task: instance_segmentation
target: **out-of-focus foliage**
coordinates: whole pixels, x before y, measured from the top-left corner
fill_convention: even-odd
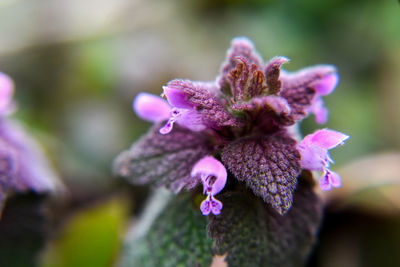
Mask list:
[[[43,205],[46,197],[42,195],[36,195],[32,193],[12,197],[8,199],[0,221],[0,266],[20,267],[24,267],[28,266],[33,267],[37,266],[37,261],[38,255],[45,245],[46,237],[49,233],[47,226],[49,222],[47,216],[47,212]]]
[[[46,250],[43,256],[41,267],[66,267],[75,266],[96,267],[109,266],[114,262],[120,247],[120,235],[123,233],[127,217],[127,209],[129,205],[126,200],[122,199],[112,199],[106,202],[91,208],[82,210],[69,219],[59,234]]]
[[[292,61],[284,67],[292,71],[303,66],[321,63],[329,63],[337,66],[341,80],[335,92],[325,100],[330,112],[330,119],[326,127],[336,129],[352,136],[345,147],[331,152],[336,161],[335,170],[339,170],[353,159],[383,151],[400,151],[400,3],[396,0],[324,0],[285,1],[271,0],[199,0],[193,1],[173,0],[169,1],[159,0],[0,0],[0,70],[14,78],[19,109],[15,116],[24,122],[44,146],[69,191],[65,209],[56,209],[54,217],[57,222],[64,221],[64,215],[90,200],[101,198],[122,186],[128,187],[110,176],[110,164],[115,155],[143,133],[149,125],[138,120],[131,111],[131,101],[140,90],[160,94],[162,85],[174,78],[186,78],[194,80],[212,80],[225,55],[225,50],[233,36],[245,35],[252,39],[265,59],[278,55],[287,56]],[[325,217],[337,226],[323,228],[320,244],[310,263],[316,266],[331,266],[329,260],[350,258],[354,255],[364,256],[371,263],[388,260],[396,255],[395,244],[400,244],[397,234],[400,228],[399,224],[375,215],[354,217],[360,206],[352,200],[344,200],[348,205],[343,209]],[[308,134],[318,127],[311,117],[302,123],[303,134]],[[347,186],[353,186],[352,175],[344,174],[342,192],[349,192]],[[133,196],[143,198],[142,188],[132,188]],[[400,195],[397,187],[391,187],[388,194],[393,197]],[[352,227],[359,229],[357,237],[345,235],[352,231]],[[362,242],[348,243],[350,237],[358,238]],[[360,262],[348,260],[348,266],[357,266]],[[76,249],[67,253],[80,253],[79,244]],[[383,178],[378,175],[370,178],[378,181]],[[346,228],[341,228],[346,221],[352,221]],[[142,203],[137,203],[135,213],[139,211]],[[354,243],[354,249],[345,249]],[[364,254],[359,251],[378,252]],[[0,244],[5,239],[0,235]],[[387,236],[391,241],[383,242]]]

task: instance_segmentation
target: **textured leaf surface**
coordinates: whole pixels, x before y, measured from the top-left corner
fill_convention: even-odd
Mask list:
[[[256,64],[251,65],[243,58],[239,57],[237,60],[237,64],[235,68],[228,74],[228,78],[231,85],[232,94],[235,101],[246,101],[256,96],[267,94],[268,90],[265,77],[262,71],[259,70]]]
[[[228,168],[239,181],[245,181],[247,185],[257,196],[261,197],[267,202],[271,204],[279,213],[283,214],[291,207],[292,201],[292,193],[296,186],[297,177],[300,172],[300,155],[296,148],[296,141],[286,136],[282,133],[271,136],[262,136],[242,138],[228,145],[223,149],[222,156],[222,160]]]
[[[192,168],[195,163],[204,156],[210,153],[211,148],[204,134],[196,133],[176,125],[171,133],[165,135],[159,134],[158,129],[161,127],[157,124],[151,131],[137,142],[133,144],[130,150],[122,152],[114,162],[114,173],[119,176],[124,177],[134,184],[143,184],[150,183],[159,186],[165,185],[175,192],[180,191],[183,187],[192,188],[198,183],[198,179],[190,177],[190,173]]]
[[[283,64],[289,61],[288,60],[288,59],[284,57],[275,57],[269,61],[265,68],[265,72],[267,77],[267,82],[270,94],[276,94],[281,90],[281,86],[282,84],[280,80],[280,69],[282,65]]]
[[[146,267],[161,266],[165,267],[188,266],[209,266],[212,260],[212,241],[207,235],[206,226],[207,228],[207,218],[201,214],[197,206],[195,208],[189,194],[185,196],[179,196],[171,201],[160,216],[156,219],[146,235],[140,239],[126,245],[124,252],[123,259],[120,265],[122,267],[128,267],[137,266]]]
[[[258,266],[275,267],[282,266],[289,267],[302,266],[312,246],[321,218],[321,207],[318,198],[312,191],[311,185],[304,180],[301,180],[295,192],[293,207],[284,215],[279,214],[249,192],[226,192],[218,197],[225,204],[221,214],[217,216],[211,216],[208,228],[209,235],[215,239],[213,250],[214,254],[222,255],[227,253],[226,260],[229,267],[242,266]]]
[[[297,121],[305,117],[306,115],[307,108],[311,105],[316,93],[315,87],[322,78],[327,75],[335,72],[335,67],[328,65],[317,65],[319,66],[309,67],[293,73],[281,73],[280,79],[282,83],[282,90],[280,94],[283,97],[287,100],[292,110],[292,114]]]
[[[221,75],[219,79],[219,84],[223,89],[230,86],[230,82],[228,77],[231,72],[237,67],[237,61],[238,57],[244,59],[250,66],[254,64],[259,67],[263,66],[262,65],[262,60],[258,53],[255,49],[252,43],[248,40],[244,38],[238,38],[233,40],[230,48],[227,53],[225,62],[222,65],[221,71]]]

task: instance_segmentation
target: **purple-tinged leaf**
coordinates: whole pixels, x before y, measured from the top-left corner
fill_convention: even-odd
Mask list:
[[[307,110],[312,104],[314,99],[317,94],[317,89],[323,79],[328,76],[334,74],[336,70],[333,66],[327,65],[318,65],[313,67],[309,67],[293,73],[282,72],[280,78],[282,85],[282,89],[280,95],[286,99],[291,107],[293,116],[297,120],[304,118],[307,114]]]
[[[236,103],[231,106],[232,110],[240,112],[247,112],[251,118],[255,119],[255,124],[259,126],[263,126],[263,124],[268,124],[269,127],[274,121],[278,125],[283,125],[287,126],[291,125],[295,123],[295,121],[291,115],[291,110],[289,105],[285,99],[281,97],[273,95],[258,97],[253,98],[249,101],[245,102],[240,102]],[[268,117],[271,120],[267,120]]]
[[[256,96],[266,95],[268,91],[265,77],[263,73],[256,64],[250,65],[243,57],[238,57],[236,66],[227,76],[230,84],[231,92],[232,96],[235,101],[246,101]]]
[[[155,125],[149,132],[138,141],[128,150],[123,152],[115,159],[113,168],[115,174],[124,178],[135,184],[154,184],[157,186],[166,186],[175,192],[179,192],[183,188],[191,189],[197,185],[200,180],[200,177],[191,177],[191,170],[196,162],[211,152],[212,146],[208,143],[206,134],[193,132],[177,125],[169,134],[163,135],[158,132],[160,125]]]
[[[278,94],[281,89],[282,84],[280,80],[280,69],[283,64],[288,62],[289,60],[285,57],[275,57],[268,62],[265,68],[265,73],[267,78],[268,92],[270,94]]]
[[[300,164],[300,154],[296,148],[296,141],[282,133],[270,136],[245,137],[229,144],[222,150],[222,160],[238,181],[244,181],[254,194],[273,206],[281,215],[289,210],[292,204],[292,195],[297,183],[297,177],[301,171]]]
[[[245,60],[250,66],[254,64],[259,68],[263,65],[262,60],[258,53],[255,49],[253,43],[248,39],[244,37],[234,38],[231,44],[231,48],[227,51],[226,59],[221,68],[221,76],[217,79],[219,86],[223,89],[225,87],[229,87],[230,82],[228,76],[237,66],[237,58],[241,58]]]

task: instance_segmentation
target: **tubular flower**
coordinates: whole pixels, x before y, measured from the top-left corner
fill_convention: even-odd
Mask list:
[[[318,123],[326,122],[327,112],[321,97],[330,94],[335,88],[339,79],[335,67],[328,65],[318,65],[290,73],[282,70],[282,65],[290,61],[284,57],[275,57],[265,64],[248,38],[234,38],[216,81],[210,82],[195,82],[188,80],[173,80],[163,87],[163,95],[166,101],[159,97],[141,93],[134,99],[134,110],[139,117],[157,123],[150,132],[133,145],[131,149],[120,154],[114,162],[114,172],[136,184],[148,183],[166,186],[176,193],[183,189],[192,190],[201,182],[207,197],[199,207],[204,215],[220,213],[223,204],[213,197],[219,192],[228,190],[238,184],[244,185],[279,213],[284,214],[290,209],[299,176],[303,169],[315,170],[304,162],[309,161],[313,163],[316,157],[323,157],[319,161],[318,170],[325,172],[324,181],[336,187],[338,175],[328,169],[329,165],[328,149],[333,148],[318,145],[325,139],[330,140],[334,137],[329,134],[321,135],[319,144],[306,145],[307,137],[299,145],[289,127],[300,121],[311,113],[315,114]],[[228,178],[229,186],[225,186]]]
[[[5,117],[15,110],[15,105],[12,99],[14,88],[13,81],[6,75],[0,72],[0,209],[7,195],[14,192],[22,192],[30,190],[37,192],[47,192],[55,190],[57,185],[57,180],[48,162],[36,141],[32,139],[18,123]]]
[[[196,163],[192,169],[191,176],[200,176],[203,186],[203,194],[207,194],[207,198],[202,202],[200,208],[203,214],[203,215],[207,215],[211,212],[215,215],[219,215],[222,208],[222,203],[213,197],[223,189],[226,183],[227,177],[227,172],[225,168],[221,162],[210,156],[206,156]]]
[[[343,145],[345,140],[346,140],[350,137],[340,132],[327,129],[323,129],[315,132],[315,133],[307,135],[298,145],[298,149],[300,152],[302,157],[301,160],[301,166],[305,169],[319,171],[324,172],[320,180],[320,186],[322,190],[329,190],[333,187],[341,187],[341,180],[339,174],[329,170],[329,165],[334,162],[329,155],[328,150],[332,149],[340,145]]]

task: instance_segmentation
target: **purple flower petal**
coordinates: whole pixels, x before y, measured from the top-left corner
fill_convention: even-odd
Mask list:
[[[302,168],[310,170],[323,171],[325,167],[329,164],[328,159],[329,159],[327,150],[323,148],[317,146],[304,144],[300,143],[298,146],[298,151],[299,151],[301,155],[301,159],[300,163],[302,167]]]
[[[181,84],[180,80],[175,80],[170,82],[167,86],[163,86],[164,94],[167,98],[168,102],[173,106],[178,108],[191,109],[194,107],[194,104],[189,101],[188,100],[189,95],[188,94],[184,92],[184,88]]]
[[[327,175],[325,174],[322,178],[321,176],[320,182],[320,186],[321,190],[326,191],[331,190],[332,188],[332,186]]]
[[[227,177],[227,172],[224,166],[221,162],[210,156],[206,156],[197,162],[193,168],[190,176],[200,176],[202,180],[204,188],[211,187],[211,191],[207,192],[209,194],[213,196],[221,191],[224,187],[226,183]]]
[[[315,116],[315,121],[319,124],[324,124],[327,122],[328,118],[328,113],[329,113],[327,109],[324,105],[324,103],[321,97],[317,96],[314,100],[308,111],[309,112],[314,114]]]
[[[333,91],[336,87],[339,81],[339,77],[337,73],[331,73],[322,78],[315,86],[314,88],[316,89],[317,93],[317,94],[322,96],[327,95],[333,92]]]
[[[337,131],[326,129],[321,129],[323,130],[319,130],[314,133],[310,135],[306,136],[307,142],[309,142],[314,145],[321,147],[328,150],[333,148],[344,143],[345,140],[349,138],[349,136]]]
[[[223,206],[222,202],[216,199],[211,196],[210,198],[211,200],[211,209],[213,214],[215,215],[219,215],[223,207]]]
[[[321,190],[327,191],[332,189],[332,186],[337,188],[341,186],[341,180],[340,175],[335,172],[332,171],[327,169],[324,176],[320,178],[320,184]]]
[[[328,150],[333,148],[340,144],[350,136],[348,136],[339,132],[327,129],[317,130],[315,133],[306,136],[298,145],[298,149],[302,156],[301,161],[301,166],[306,169],[310,170],[314,170],[321,171],[325,168],[329,166],[329,162],[332,162],[328,154]]]
[[[14,105],[12,101],[12,99],[14,91],[14,84],[10,77],[5,74],[0,72],[0,115],[5,115],[9,113],[13,110]]]
[[[211,207],[211,203],[209,199],[209,195],[205,200],[203,200],[200,206],[200,211],[201,209],[202,214],[206,216],[210,214],[212,208]]]
[[[220,214],[223,207],[223,206],[222,202],[221,202],[210,195],[208,195],[206,199],[202,201],[201,206],[200,204],[200,209],[203,215],[207,216],[208,215],[212,212],[214,215],[218,215]]]
[[[337,188],[341,186],[341,178],[339,174],[335,172],[329,170],[327,171],[328,175],[329,182],[330,182],[332,186]]]
[[[170,116],[171,108],[165,100],[160,97],[151,94],[145,93],[139,93],[133,102],[133,108],[137,115],[141,118],[148,121],[153,122],[159,122],[168,119]]]
[[[204,130],[208,127],[206,125],[204,122],[203,116],[198,112],[195,110],[191,110],[187,109],[181,111],[181,115],[176,119],[176,122],[180,124],[182,126],[196,132]]]
[[[192,131],[198,132],[206,129],[207,127],[201,114],[195,110],[177,108],[173,108],[171,114],[171,116],[167,122],[159,131],[160,133],[164,135],[169,133],[172,131],[174,123],[176,122],[182,126]]]

